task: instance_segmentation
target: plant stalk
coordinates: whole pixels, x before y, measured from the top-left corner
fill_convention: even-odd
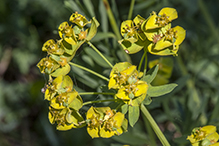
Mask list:
[[[143,104],[141,104],[141,110],[144,115],[148,120],[157,136],[163,145],[164,146],[170,146],[170,145],[166,138],[163,134],[159,127],[158,126],[149,112]]]
[[[97,103],[100,103],[112,101],[117,101],[119,99],[110,99],[106,100],[102,100],[92,101],[85,102],[84,101],[83,106],[85,105]]]
[[[145,51],[144,50],[144,54],[143,54],[138,67],[138,71],[140,72],[141,68],[144,58],[145,57],[147,52]]]
[[[76,64],[72,62],[69,62],[70,65],[77,67],[88,72],[92,73],[92,74],[97,76],[107,81],[109,81],[109,79],[105,77],[100,74],[89,69],[80,65]]]
[[[98,94],[105,95],[115,95],[115,93],[111,93],[103,92],[82,92],[78,94],[81,95],[100,95]]]
[[[102,55],[102,54],[91,42],[87,42],[87,44],[91,46],[94,50],[95,51],[104,59],[104,62],[105,60],[107,64],[112,68],[113,68],[113,65],[106,59],[104,55]]]
[[[131,3],[128,16],[128,20],[131,20],[134,6],[135,2],[135,0],[132,0]]]

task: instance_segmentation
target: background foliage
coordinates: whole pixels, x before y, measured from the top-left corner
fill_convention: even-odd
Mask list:
[[[150,145],[161,145],[152,142],[156,137],[145,119],[141,118],[133,128],[129,128],[129,132],[118,137],[114,137],[109,139],[91,139],[87,133],[85,128],[72,130],[64,132],[56,131],[55,126],[50,124],[47,118],[48,107],[48,103],[43,100],[43,95],[40,91],[44,86],[47,80],[47,76],[42,76],[36,66],[37,62],[46,55],[41,50],[43,43],[47,40],[53,38],[58,38],[57,29],[60,23],[67,20],[72,13],[76,11],[87,16],[89,18],[95,16],[100,23],[99,31],[96,37],[92,41],[100,51],[104,53],[109,60],[114,63],[126,60],[118,44],[109,22],[105,8],[101,0],[66,0],[62,1],[54,0],[1,0],[0,11],[0,123],[0,145],[7,146],[42,146],[50,145],[54,146],[65,145],[103,145],[119,146],[125,144],[137,146]],[[166,6],[173,7],[178,11],[179,17],[173,24],[182,26],[187,32],[187,36],[180,48],[178,57],[173,57],[173,71],[169,81],[174,82],[180,85],[171,93],[162,97],[152,98],[152,102],[148,107],[152,115],[155,119],[172,145],[187,145],[190,143],[185,140],[194,127],[212,124],[219,127],[219,88],[219,34],[218,29],[219,27],[218,12],[219,1],[209,0],[136,0],[132,18],[139,14],[146,19],[152,11],[157,11]],[[74,58],[74,62],[92,69],[108,77],[110,69],[93,50],[84,44]],[[107,83],[88,73],[74,67],[70,74],[73,78],[75,87],[80,91],[100,91],[98,87]],[[116,17],[118,27],[120,27],[121,22],[127,19],[131,1],[123,0],[109,0],[113,12]],[[142,52],[130,56],[134,65],[138,65]],[[87,96],[82,97],[84,101],[109,98],[102,96]],[[149,60],[157,59],[157,57],[150,55]],[[86,106],[81,112],[86,112]]]

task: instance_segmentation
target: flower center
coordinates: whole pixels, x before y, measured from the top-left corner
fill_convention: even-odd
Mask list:
[[[158,15],[156,22],[156,25],[157,23],[159,27],[162,27],[166,25],[170,22],[168,18],[170,17],[165,14],[162,15]]]

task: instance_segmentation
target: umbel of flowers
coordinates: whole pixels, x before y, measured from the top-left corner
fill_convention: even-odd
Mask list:
[[[119,135],[126,131],[127,129],[128,122],[124,115],[120,112],[116,112],[108,107],[96,107],[98,108],[91,107],[87,112],[86,119],[87,117],[86,123],[88,124],[87,129],[88,132],[91,137],[94,138],[100,137],[107,138],[111,137],[114,135]]]
[[[123,100],[123,102],[131,106],[139,106],[144,99],[147,93],[148,85],[145,81],[141,81],[140,78],[142,77],[143,73],[141,72],[139,73],[136,68],[136,66],[129,64],[131,63],[125,62],[121,62],[123,63],[117,63],[113,68],[110,74],[110,78],[108,86],[109,89],[113,88],[118,90],[117,94],[115,96],[118,98]]]
[[[219,142],[217,142],[219,139],[219,135],[216,131],[216,126],[210,125],[202,127],[194,128],[192,131],[191,135],[186,138],[191,142],[192,146],[219,146]]]
[[[98,21],[94,18],[90,21],[87,20],[83,15],[79,14],[76,12],[71,15],[69,21],[73,24],[71,25],[70,26],[68,22],[65,22],[61,23],[58,29],[58,34],[59,32],[60,39],[55,41],[56,40],[51,39],[45,42],[42,48],[42,51],[47,52],[47,56],[45,58],[41,59],[37,66],[40,70],[41,73],[50,75],[54,77],[56,77],[60,75],[64,75],[68,74],[70,70],[70,66],[67,62],[71,61],[74,56],[76,52],[79,48],[84,42],[89,41],[94,37],[97,31],[97,28],[99,25]],[[86,28],[86,25],[91,23],[91,26],[88,28]]]
[[[50,102],[49,111],[49,115],[48,115],[50,123],[52,124],[56,123],[57,125],[57,129],[60,130],[68,130],[74,128],[78,128],[82,126],[82,125],[78,124],[82,121],[83,121],[83,117],[79,114],[78,110],[82,107],[83,102],[82,99],[78,93],[78,92],[73,89],[73,83],[70,77],[66,75],[65,77],[61,75],[56,78],[48,85],[46,90],[45,93],[45,100],[47,100]]]
[[[145,117],[150,116],[143,104],[150,102],[149,98],[145,101],[146,96],[149,97],[153,94],[147,91],[153,88],[150,84],[155,76],[158,69],[158,65],[147,82],[146,74],[146,65],[143,73],[136,69],[136,66],[126,62],[117,63],[113,66],[96,48],[90,41],[95,35],[99,24],[95,18],[89,21],[82,15],[76,12],[71,15],[69,21],[71,22],[62,22],[58,28],[59,40],[50,39],[43,44],[42,51],[47,52],[46,57],[41,59],[37,65],[41,73],[49,75],[49,80],[45,94],[44,99],[49,102],[49,110],[48,117],[51,124],[56,124],[57,130],[68,130],[74,128],[79,128],[87,126],[87,132],[92,138],[96,138],[100,137],[107,138],[111,137],[115,135],[119,135],[127,131],[128,121],[125,117],[124,113],[127,113],[121,106],[127,107],[129,111],[129,123],[132,127],[136,123],[139,117],[139,109],[141,109]],[[132,20],[124,21],[121,26],[121,33],[124,38],[120,43],[127,53],[132,54],[138,52],[143,48],[150,53],[157,55],[176,55],[180,44],[181,44],[185,37],[185,30],[181,27],[178,26],[171,28],[171,21],[177,18],[177,13],[175,9],[171,8],[163,8],[157,15],[154,11],[149,18],[145,19],[138,15]],[[114,89],[116,92],[111,92],[105,93],[101,92],[83,93],[78,93],[73,87],[72,79],[67,75],[70,70],[70,65],[83,69],[107,81],[108,81],[108,89]],[[85,42],[89,44],[112,68],[109,79],[91,70],[76,64],[70,62],[75,55],[80,46]],[[80,114],[83,106],[91,103],[104,102],[108,100],[88,101],[84,103],[80,95],[95,94],[113,95],[115,99],[111,99],[107,101],[115,101],[120,103],[114,110],[109,107],[95,107],[91,106],[88,110],[85,117]],[[205,135],[212,144],[210,137],[207,131]],[[162,132],[156,129],[156,135],[162,135]],[[145,52],[142,59],[146,58]],[[163,94],[165,94],[173,90],[169,90]],[[175,88],[175,85],[171,87],[171,89]],[[166,141],[162,142],[168,145]],[[161,92],[159,95],[163,95]]]
[[[184,41],[186,32],[183,28],[179,26],[171,27],[171,22],[178,17],[177,11],[173,8],[169,8],[167,7],[162,9],[161,10],[158,14],[156,12],[152,12],[149,18],[145,19],[140,16],[139,15],[135,17],[133,21],[132,20],[128,20],[124,21],[121,25],[121,33],[124,38],[124,39],[119,41],[119,42],[127,53],[131,54],[139,52],[140,50],[144,48],[149,52],[152,54],[159,55],[177,55],[178,50],[180,44]]]

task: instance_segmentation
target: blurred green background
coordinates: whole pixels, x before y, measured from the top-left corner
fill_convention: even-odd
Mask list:
[[[99,0],[10,0],[0,0],[0,146],[57,146],[61,145],[72,146],[120,146],[126,144],[136,146],[157,145],[161,145],[158,140],[156,144],[149,140],[156,138],[146,121],[142,116],[134,128],[129,128],[129,132],[118,137],[114,137],[109,139],[91,139],[87,133],[85,128],[66,131],[56,131],[55,126],[50,124],[47,117],[48,107],[48,102],[44,100],[43,94],[41,91],[49,78],[45,75],[41,75],[36,65],[46,54],[41,51],[42,44],[49,39],[59,39],[57,29],[60,23],[68,20],[71,14],[76,11],[87,16],[89,18],[95,16],[100,23],[97,36],[92,41],[99,50],[102,51],[111,62],[125,61],[125,58],[117,42],[118,41],[111,28],[103,2]],[[170,82],[175,82],[180,85],[171,93],[162,97],[152,98],[153,102],[148,107],[152,115],[155,119],[172,145],[181,146],[190,145],[186,138],[194,127],[212,124],[219,127],[219,29],[219,1],[211,0],[136,0],[132,18],[139,14],[146,19],[152,11],[159,12],[160,9],[166,6],[175,8],[178,12],[179,18],[172,23],[174,26],[179,25],[186,29],[187,33],[186,39],[180,47],[179,53],[179,57],[171,57],[173,61],[173,72],[169,79]],[[89,48],[85,43],[79,50],[73,61],[108,76],[110,69],[106,64],[99,60],[96,54]],[[106,83],[100,79],[79,69],[73,68],[69,75],[73,77],[74,85],[79,91],[100,91],[98,87]],[[118,27],[120,27],[121,22],[127,19],[131,0],[109,0],[113,12],[116,18]],[[134,55],[130,55],[132,60],[133,64],[137,65],[143,52],[141,51]],[[102,96],[85,96],[82,100],[94,100],[107,98]],[[159,59],[157,56],[149,55],[149,60]],[[79,112],[83,114],[86,110],[86,108]]]

